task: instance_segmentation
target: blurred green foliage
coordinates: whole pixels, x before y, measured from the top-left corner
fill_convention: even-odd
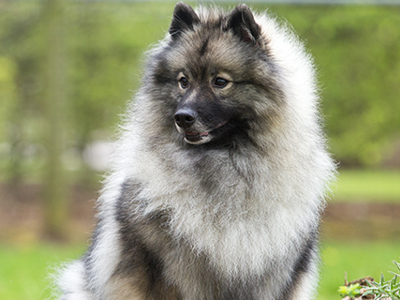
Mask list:
[[[306,43],[315,59],[318,68],[327,131],[334,156],[345,165],[374,166],[381,162],[383,150],[399,136],[400,120],[398,114],[400,106],[400,7],[350,6],[296,6],[274,5],[269,7],[270,12],[288,21]],[[66,36],[68,75],[68,105],[66,109],[69,153],[75,153],[80,157],[85,146],[92,140],[110,138],[110,129],[114,128],[124,110],[126,100],[131,98],[139,83],[144,53],[151,45],[163,37],[168,28],[175,2],[81,2],[70,1],[65,12],[67,20]],[[39,171],[47,154],[42,146],[43,136],[43,81],[42,70],[45,57],[41,1],[12,1],[0,3],[0,156],[0,168],[8,177],[17,178],[31,170]],[[267,9],[267,5],[254,3],[254,8],[260,11]],[[223,4],[230,7],[235,4]]]

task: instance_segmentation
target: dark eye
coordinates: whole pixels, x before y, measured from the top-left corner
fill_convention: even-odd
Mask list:
[[[214,86],[219,88],[223,88],[228,84],[228,80],[225,79],[220,77],[219,77],[215,78],[215,79],[213,83]]]
[[[186,89],[189,85],[189,82],[187,78],[186,77],[182,77],[179,79],[179,83],[182,89]]]

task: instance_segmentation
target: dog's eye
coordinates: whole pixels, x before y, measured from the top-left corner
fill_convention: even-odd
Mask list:
[[[213,83],[214,86],[218,88],[223,88],[227,85],[229,81],[223,78],[219,77],[215,78],[215,79]]]
[[[180,87],[183,89],[185,89],[189,86],[189,82],[187,78],[185,77],[181,77],[179,80]]]

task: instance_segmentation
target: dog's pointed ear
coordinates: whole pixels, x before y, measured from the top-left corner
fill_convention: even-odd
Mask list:
[[[169,30],[169,32],[173,39],[175,39],[179,36],[182,31],[189,30],[193,30],[195,24],[200,23],[200,19],[196,14],[192,7],[182,2],[176,4],[173,15],[173,18]]]
[[[261,32],[261,28],[256,22],[254,18],[253,14],[248,6],[244,4],[241,4],[234,9],[231,14],[227,16],[226,30],[233,30],[234,34],[238,36],[242,41],[256,45],[260,44]]]

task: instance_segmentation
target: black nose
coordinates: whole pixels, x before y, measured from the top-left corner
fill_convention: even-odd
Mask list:
[[[176,124],[180,127],[185,129],[189,128],[192,124],[196,122],[196,119],[197,115],[195,111],[189,108],[182,108],[177,111],[174,116]]]

